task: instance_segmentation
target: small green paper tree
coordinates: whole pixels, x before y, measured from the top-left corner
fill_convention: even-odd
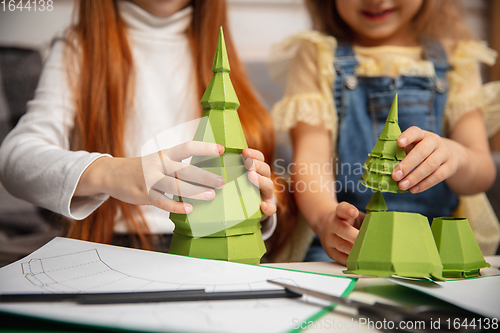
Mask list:
[[[367,211],[386,211],[387,209],[383,196],[380,192],[390,192],[394,193],[401,192],[398,188],[398,182],[392,179],[392,173],[394,169],[398,164],[406,155],[405,150],[397,145],[397,140],[401,133],[398,123],[398,115],[397,96],[396,94],[384,127],[375,146],[363,166],[365,172],[363,173],[361,182],[363,185],[376,191],[366,207]]]
[[[265,252],[265,248],[260,229],[260,221],[263,216],[260,206],[261,200],[260,191],[249,181],[241,153],[243,149],[248,147],[237,111],[240,104],[229,76],[230,70],[222,28],[221,27],[212,69],[214,74],[201,100],[201,104],[204,111],[193,140],[220,144],[226,148],[223,156],[196,156],[192,158],[191,164],[224,177],[226,184],[222,189],[215,189],[216,197],[211,202],[180,197],[176,198],[181,201],[188,202],[194,207],[190,214],[170,214],[170,219],[176,224],[169,252],[177,254],[206,258],[251,263],[258,263]]]
[[[388,276],[395,275],[418,278],[431,278],[442,281],[442,264],[434,242],[427,218],[420,214],[388,211],[382,192],[399,192],[398,183],[392,179],[391,174],[395,167],[406,155],[404,149],[397,145],[397,140],[401,133],[398,123],[397,95],[396,94],[384,127],[377,143],[363,166],[365,170],[361,182],[364,186],[375,190],[366,208],[368,212],[364,220],[346,263],[348,269],[343,273],[359,274],[375,276]]]

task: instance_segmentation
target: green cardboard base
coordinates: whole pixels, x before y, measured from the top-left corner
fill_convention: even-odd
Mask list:
[[[492,267],[485,261],[475,237],[467,219],[463,218],[443,217],[433,219],[431,230],[443,265],[443,277],[464,278],[480,276],[480,268]]]
[[[431,278],[437,280],[444,280],[442,273],[443,266],[433,239],[427,218],[419,214],[399,212],[372,212],[367,214],[365,218],[347,261],[347,270],[343,273],[350,274],[356,274],[372,276],[388,276],[395,275],[414,278]]]
[[[255,232],[251,234],[226,237],[208,237],[194,238],[174,232],[171,243],[169,253],[194,257],[220,260],[251,264],[259,264],[261,258],[266,251],[260,228],[254,227]]]
[[[481,276],[480,271],[480,269],[476,269],[467,271],[461,271],[447,270],[443,269],[443,277],[448,278],[468,278],[477,277]]]

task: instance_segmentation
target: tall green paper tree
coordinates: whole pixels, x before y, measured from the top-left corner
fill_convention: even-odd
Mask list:
[[[259,190],[249,181],[241,153],[243,149],[248,147],[237,111],[240,104],[229,76],[230,70],[222,28],[221,27],[212,69],[214,74],[201,100],[201,104],[204,111],[193,140],[221,144],[226,149],[221,157],[196,156],[192,158],[191,164],[224,177],[226,182],[222,189],[215,189],[216,197],[211,202],[178,197],[178,200],[191,203],[194,210],[189,214],[170,214],[170,218],[176,224],[170,252],[214,259],[258,263],[265,250],[260,230],[260,221],[263,215],[260,209],[261,198]]]
[[[369,211],[386,211],[387,207],[383,198],[382,192],[391,192],[393,193],[402,192],[398,187],[398,182],[392,179],[392,173],[394,169],[406,155],[404,148],[397,146],[397,140],[401,133],[398,123],[398,115],[397,96],[396,94],[384,127],[375,146],[363,166],[365,172],[363,173],[361,182],[363,185],[376,191],[365,208]]]

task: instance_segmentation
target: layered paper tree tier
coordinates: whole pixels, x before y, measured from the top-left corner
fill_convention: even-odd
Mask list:
[[[401,212],[370,212],[365,218],[347,261],[347,271],[343,272],[350,274],[358,274],[372,276],[387,276],[396,275],[404,277],[421,278],[430,278],[443,281],[442,272],[443,267],[437,250],[427,218],[420,214]]]
[[[262,235],[260,229],[260,224],[254,225],[254,232],[248,234],[225,237],[209,237],[195,238],[174,232],[170,247],[176,250],[172,253],[183,255],[202,258],[212,259],[252,264],[259,264],[261,258],[266,251],[265,246],[262,240]]]
[[[491,267],[485,260],[483,256],[467,219],[463,218],[444,217],[434,219],[431,227],[435,242],[440,255],[443,266],[443,276],[447,278],[467,278],[480,276],[480,268]]]
[[[391,175],[393,170],[397,165],[406,155],[405,150],[397,145],[397,140],[401,133],[398,123],[397,95],[396,95],[384,127],[375,146],[363,166],[365,172],[363,173],[361,182],[363,185],[376,191],[389,192],[395,193],[402,192],[398,188],[398,183],[392,179]]]
[[[260,209],[261,198],[260,191],[249,181],[242,156],[238,154],[225,154],[220,157],[214,158],[197,158],[198,162],[193,158],[192,164],[224,177],[227,184],[221,189],[215,189],[216,194],[213,200],[207,201],[184,198],[178,200],[190,203],[193,207],[193,211],[189,214],[170,214],[170,218],[176,225],[174,232],[192,237],[218,237],[240,235],[254,233],[256,225],[260,223],[263,214]]]

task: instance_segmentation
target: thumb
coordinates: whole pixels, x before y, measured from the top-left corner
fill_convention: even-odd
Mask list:
[[[344,220],[345,220],[352,225],[354,225],[355,221],[359,214],[359,210],[353,205],[349,203],[345,202],[341,202],[337,207],[337,208],[336,212],[338,217]]]

